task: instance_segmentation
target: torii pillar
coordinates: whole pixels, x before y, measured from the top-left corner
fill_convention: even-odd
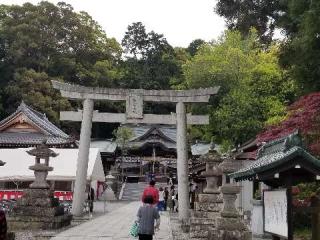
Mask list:
[[[132,89],[119,89],[93,88],[52,81],[54,88],[60,90],[62,96],[72,99],[81,99],[84,101],[83,106],[83,111],[74,112],[70,111],[60,113],[60,120],[75,121],[82,121],[80,139],[75,187],[73,197],[72,213],[76,216],[82,215],[83,203],[85,199],[85,185],[87,176],[88,158],[90,143],[92,122],[127,123],[169,124],[177,126],[177,162],[178,184],[179,218],[183,223],[187,223],[189,216],[189,201],[188,162],[187,139],[187,124],[203,125],[209,123],[209,116],[193,116],[190,114],[186,114],[186,110],[185,103],[208,102],[210,97],[218,92],[219,87],[181,91],[177,90],[154,90]],[[169,102],[176,103],[176,114],[166,115],[143,114],[143,101],[152,102]],[[93,100],[126,101],[126,113],[100,113],[93,110]]]

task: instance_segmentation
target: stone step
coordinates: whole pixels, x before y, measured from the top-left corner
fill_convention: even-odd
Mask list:
[[[143,190],[149,185],[145,183],[126,183],[123,193],[122,198],[121,200],[134,201],[139,201],[143,192]]]
[[[192,227],[194,225],[206,225],[215,226],[216,224],[216,219],[204,218],[191,218],[190,221],[190,227]]]

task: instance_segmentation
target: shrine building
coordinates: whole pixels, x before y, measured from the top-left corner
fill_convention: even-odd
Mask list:
[[[22,101],[22,102],[16,110],[16,111],[0,122],[0,148],[22,148],[33,147],[40,144],[45,139],[47,140],[47,144],[51,147],[60,148],[77,148],[78,144],[76,140],[65,133],[60,129],[48,120],[45,114],[39,112],[33,109]]]

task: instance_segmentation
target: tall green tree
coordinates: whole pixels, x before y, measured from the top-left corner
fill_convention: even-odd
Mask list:
[[[170,80],[177,77],[182,74],[181,67],[177,62],[175,52],[171,45],[167,41],[162,34],[158,34],[153,31],[147,33],[145,28],[141,21],[128,26],[128,30],[125,35],[122,41],[122,45],[127,55],[127,59],[123,64],[125,75],[122,80],[122,85],[126,87],[134,88],[157,89],[170,89]]]
[[[225,0],[219,0],[216,6],[216,12],[220,15],[226,18],[227,26],[231,29],[236,29],[245,35],[249,33],[251,27],[255,27],[258,31],[259,38],[265,43],[270,44],[276,27],[281,31],[285,38],[282,42],[280,62],[283,67],[288,70],[291,76],[296,79],[299,84],[300,91],[300,95],[320,90],[319,77],[319,69],[320,49],[318,28],[320,21],[318,16],[320,15],[320,2],[317,0],[263,0],[259,1],[249,0],[237,0],[233,1]]]
[[[59,110],[62,109],[66,110],[71,108],[70,104],[65,98],[61,98],[59,91],[53,90],[51,84],[50,77],[44,72],[39,73],[34,70],[23,68],[21,68],[15,72],[14,79],[10,81],[5,90],[7,96],[6,103],[8,104],[7,111],[12,113],[18,105],[17,99],[24,100],[26,104],[30,105],[34,108],[41,112],[44,112],[49,119],[55,123],[59,123]]]
[[[196,39],[192,41],[189,45],[186,50],[187,50],[187,51],[192,57],[195,56],[199,49],[200,49],[201,45],[205,44],[205,41],[201,39]]]
[[[282,116],[285,115],[285,106],[286,101],[291,101],[295,97],[296,85],[295,81],[288,76],[286,71],[282,70],[278,62],[279,49],[276,45],[266,50],[260,46],[258,36],[253,29],[244,39],[239,31],[228,31],[216,42],[204,45],[198,52],[193,59],[184,66],[184,72],[186,79],[187,88],[202,87],[221,86],[220,93],[212,104],[210,130],[216,141],[223,142],[227,141],[235,145],[242,143],[252,137],[267,124],[270,122],[280,121]]]
[[[276,27],[281,16],[286,9],[286,1],[278,0],[262,0],[258,1],[252,0],[218,0],[216,5],[215,10],[220,16],[223,16],[226,20],[227,25],[230,30],[237,30],[245,35],[249,34],[251,28],[254,27],[258,32],[260,40],[264,43],[270,43]]]
[[[61,2],[56,5],[43,1],[36,5],[27,2],[23,6],[13,5],[0,5],[0,82],[2,98],[6,107],[5,111],[8,113],[23,99],[29,104],[36,106],[53,120],[57,121],[57,115],[59,107],[66,106],[52,88],[49,79],[59,79],[73,83],[90,86],[101,86],[108,87],[117,86],[117,81],[123,76],[118,66],[122,52],[121,46],[113,38],[108,38],[98,23],[91,18],[87,13],[83,12],[78,13],[74,11],[71,5]]]
[[[320,84],[319,80],[320,76],[319,65],[320,67],[320,40],[319,27],[320,21],[319,17],[320,13],[320,1],[292,1],[288,1],[288,12],[284,15],[281,23],[287,36],[287,40],[283,44],[281,58],[281,62],[284,67],[289,70],[292,75],[300,84],[301,94],[304,94],[320,90]]]

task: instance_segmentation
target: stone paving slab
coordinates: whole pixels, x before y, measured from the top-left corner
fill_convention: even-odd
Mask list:
[[[129,230],[135,219],[138,209],[142,202],[131,202],[126,205],[119,207],[111,212],[107,213],[104,215],[89,221],[60,233],[51,240],[54,240],[110,240],[114,240],[135,239],[129,236]],[[165,212],[161,214],[161,219],[160,230],[154,235],[154,240],[172,240],[172,234],[171,232],[169,214]]]

